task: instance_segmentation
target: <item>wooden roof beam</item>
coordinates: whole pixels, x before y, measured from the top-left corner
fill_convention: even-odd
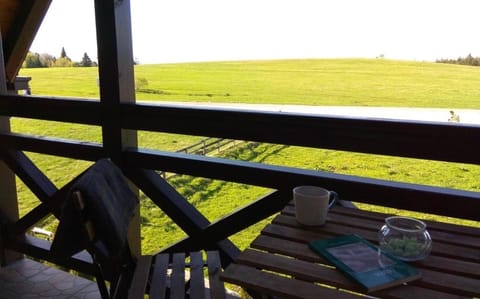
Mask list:
[[[4,47],[5,69],[7,81],[13,83],[25,58],[44,17],[47,12],[51,2],[51,0],[24,0],[20,6],[20,9],[10,29],[4,38]]]

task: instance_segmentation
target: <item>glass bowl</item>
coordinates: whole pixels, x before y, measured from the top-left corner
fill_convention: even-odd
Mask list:
[[[385,225],[383,225],[379,232],[379,244],[381,250],[403,261],[417,261],[426,258],[430,253],[432,245],[432,241],[430,235],[426,229],[426,224],[420,220],[408,217],[396,216],[385,218]]]

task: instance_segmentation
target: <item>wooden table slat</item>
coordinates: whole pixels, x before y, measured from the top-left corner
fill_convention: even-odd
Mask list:
[[[243,252],[236,262],[242,264],[261,269],[275,272],[279,272],[296,278],[302,280],[321,283],[329,285],[334,285],[340,288],[361,292],[362,290],[359,286],[350,280],[343,274],[332,267],[323,266],[319,264],[289,258],[279,255],[274,255],[254,250],[248,249]]]
[[[335,207],[330,211],[326,224],[319,227],[309,227],[298,224],[294,216],[294,206],[290,203],[262,231],[246,251],[242,253],[234,264],[227,268],[225,280],[267,294],[288,298],[319,298],[323,296],[327,298],[337,298],[336,296],[323,294],[326,290],[335,291],[325,286],[327,285],[354,292],[364,292],[358,284],[348,279],[342,272],[337,270],[327,261],[309,249],[308,242],[315,240],[350,234],[356,234],[377,245],[378,240],[378,231],[384,223],[385,214],[342,207]],[[432,252],[426,259],[410,263],[422,273],[422,278],[403,285],[391,287],[371,294],[382,298],[430,298],[434,299],[459,298],[480,298],[480,228],[427,221],[433,242]],[[302,283],[314,286],[311,293],[300,295],[298,291]],[[339,292],[343,294],[356,295],[343,292]]]
[[[295,226],[287,226],[283,221],[287,219],[289,223],[293,220],[280,216],[273,220],[274,224],[269,225],[262,230],[262,234],[279,237],[288,240],[303,242],[307,242],[311,240],[333,237],[337,235],[352,234],[356,234],[375,244],[378,242],[378,233],[373,231],[330,223],[324,225],[321,230],[306,230],[299,225]],[[476,262],[480,262],[480,250],[475,248],[467,247],[459,245],[448,244],[437,241],[433,239],[432,253],[438,254],[442,256]]]
[[[255,269],[255,268],[237,264],[232,264],[222,273],[222,279],[228,282],[241,284],[242,286],[285,298],[294,299],[307,299],[330,298],[343,299],[354,298],[352,299],[364,298],[363,296],[324,287],[298,280],[291,279]]]
[[[480,268],[478,263],[466,261],[459,260],[459,259],[431,255],[424,260],[416,262],[412,262],[411,264],[418,268],[428,269],[430,270],[441,271],[444,273],[448,273],[478,279],[480,279]]]
[[[378,222],[382,223],[386,217],[393,216],[390,214],[388,214],[358,209],[347,208],[345,207],[336,206],[329,214],[329,219],[333,221],[333,218],[341,215],[348,217],[354,217],[359,220],[358,223],[369,223]],[[448,223],[442,222],[437,222],[429,220],[421,219],[427,224],[427,228],[452,233],[466,235],[464,236],[480,237],[480,230],[476,227]],[[282,215],[295,216],[295,211],[293,205],[289,205],[282,211]]]
[[[411,285],[407,288],[400,286],[394,287],[372,293],[370,295],[381,298],[398,299],[452,299],[471,298],[471,296],[464,296],[456,294],[447,293],[443,292],[419,287]]]
[[[471,247],[476,249],[480,249],[480,243],[479,238],[471,235],[466,235],[460,232],[452,234],[452,230],[446,231],[428,227],[427,228],[432,238],[439,242],[455,245],[459,245]],[[384,221],[361,220],[356,219],[346,215],[330,213],[327,217],[327,222],[333,224],[352,227],[351,230],[360,229],[366,229],[376,233],[384,225]],[[288,215],[280,215],[274,219],[274,223],[278,223],[283,225],[295,227],[301,227],[297,222],[294,216]]]
[[[265,250],[277,254],[283,254],[289,256],[307,261],[314,262],[326,262],[324,259],[309,249],[305,243],[296,242],[288,240],[284,240],[264,235],[260,235],[252,242],[251,247],[256,249]]]
[[[423,269],[419,270],[422,274],[422,279],[411,283],[413,284],[431,288],[436,290],[440,290],[454,294],[462,295],[467,296],[476,296],[480,295],[480,286],[479,279],[475,279],[456,275],[445,272],[434,271]]]
[[[318,263],[328,263],[327,261],[309,249],[307,245],[303,243],[280,239],[264,235],[260,235],[252,242],[251,247],[257,249],[267,251],[274,254],[280,254],[290,256],[300,260]],[[477,263],[462,261],[454,259],[436,256],[430,256],[423,261],[412,263],[416,268],[423,269],[427,269],[449,273],[477,279],[480,279],[480,268]]]
[[[428,228],[442,231],[451,232],[451,233],[468,235],[476,237],[480,237],[480,230],[476,227],[462,225],[428,220],[423,219],[426,223]],[[363,218],[374,219],[381,221],[387,217],[393,215],[370,211],[358,209],[354,209],[342,207],[335,207],[335,213],[337,213],[352,216],[358,218],[365,217]]]
[[[337,287],[354,291],[361,292],[362,290],[358,285],[350,280],[339,271],[333,268],[328,268],[315,263],[307,262],[278,255],[274,255],[258,251],[248,249],[238,258],[237,263],[246,265],[260,269],[281,273],[292,276],[298,279],[330,285],[333,285]],[[411,282],[409,286],[404,287],[409,288],[413,285],[427,289],[435,289],[454,294],[469,295],[473,295],[480,292],[480,286],[476,280],[454,275],[450,275],[440,272],[421,270],[423,279]]]

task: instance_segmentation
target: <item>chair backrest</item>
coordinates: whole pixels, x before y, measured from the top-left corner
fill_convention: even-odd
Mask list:
[[[61,256],[70,256],[82,250],[86,249],[91,255],[96,268],[96,279],[103,298],[113,298],[115,292],[125,292],[135,265],[135,259],[131,254],[128,244],[127,236],[128,226],[138,203],[138,199],[130,189],[122,173],[111,161],[105,159],[99,161],[82,174],[74,183],[62,209],[62,214],[56,236],[51,249]],[[110,280],[110,292],[106,288],[105,279]]]
[[[103,242],[96,237],[96,228],[94,223],[89,217],[88,212],[88,208],[81,192],[78,190],[72,193],[72,200],[79,214],[82,224],[84,234],[88,240],[86,248],[92,258],[95,268],[95,277],[101,295],[103,299],[112,298],[121,298],[116,294],[126,294],[128,287],[132,278],[133,272],[136,265],[136,261],[131,254],[128,245],[126,246],[114,256],[109,256],[106,248]],[[108,275],[110,283],[110,289],[105,282]]]

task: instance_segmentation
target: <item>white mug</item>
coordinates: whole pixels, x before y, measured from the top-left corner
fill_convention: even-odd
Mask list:
[[[299,223],[306,225],[317,226],[325,224],[327,213],[330,207],[332,207],[338,197],[338,193],[316,186],[298,186],[293,189],[293,194],[296,211],[296,218]]]

